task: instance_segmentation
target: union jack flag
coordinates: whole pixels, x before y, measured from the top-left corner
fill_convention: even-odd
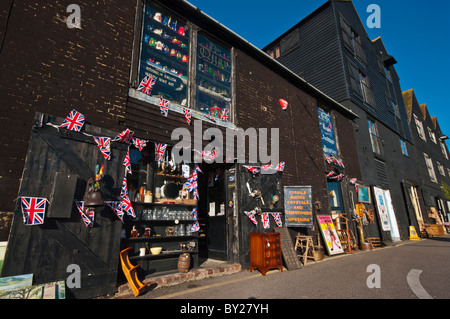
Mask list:
[[[84,202],[82,201],[75,201],[77,207],[79,211],[83,221],[86,227],[93,227],[94,210],[90,209],[84,207]]]
[[[43,198],[27,197],[21,197],[21,207],[24,225],[34,225],[43,224],[44,220],[46,204],[47,199]]]
[[[126,171],[122,182],[120,197],[121,196],[123,198],[128,195],[127,184],[127,178]]]
[[[335,173],[334,171],[330,171],[327,175],[327,179],[328,178],[332,177]]]
[[[120,204],[120,209],[125,213],[126,213],[134,218],[136,218],[136,216],[130,200],[128,196],[129,195],[127,195],[122,198],[121,206]]]
[[[280,215],[280,213],[271,213],[278,227],[282,227],[282,221]]]
[[[328,164],[331,164],[333,161],[333,159],[328,155],[326,155],[325,158]]]
[[[253,211],[249,212],[244,212],[251,221],[252,221],[256,226],[258,222],[257,221],[255,217],[255,214],[257,214]]]
[[[66,128],[73,131],[79,132],[84,124],[85,120],[85,116],[74,109],[73,109],[65,119],[61,125],[59,126],[65,128]]]
[[[261,219],[263,224],[263,228],[266,229],[270,228],[269,213],[262,213],[261,215]]]
[[[186,120],[189,125],[190,125],[191,122],[192,110],[185,108],[183,108],[184,115]]]
[[[197,207],[195,208],[193,208],[192,212],[193,216],[193,220],[197,220]]]
[[[122,222],[123,224],[123,217],[124,213],[121,208],[121,202],[117,201],[105,201],[105,202],[113,211]]]
[[[277,171],[281,171],[282,172],[284,170],[285,166],[285,162],[280,162],[277,166]]]
[[[110,160],[111,156],[110,157],[111,153],[110,145],[111,139],[106,137],[94,137],[94,139],[98,146],[103,156],[108,160]]]
[[[215,123],[216,122],[214,118],[215,117],[207,116],[209,115],[204,115],[207,119]]]
[[[127,129],[117,135],[113,140],[114,141],[126,143],[131,143],[134,133],[135,132],[128,130],[130,129]]]
[[[198,172],[203,174],[202,170],[199,168],[198,164],[196,164],[195,167],[195,172]]]
[[[194,171],[193,173],[188,179],[189,182],[194,182],[198,180],[198,176],[197,171]]]
[[[159,98],[159,103],[161,114],[166,117],[168,116],[169,106],[170,102],[169,101],[162,98]]]
[[[165,149],[166,151],[167,144],[160,143],[156,143],[155,141],[155,157],[156,161],[164,161]]]
[[[196,188],[197,190],[197,181],[195,180],[188,180],[185,184],[186,187],[189,192],[191,192],[195,190]]]
[[[197,221],[195,221],[192,226],[191,228],[191,232],[196,232],[200,230],[199,222]]]
[[[253,174],[257,174],[260,173],[260,168],[246,165],[243,165],[243,167],[244,167],[248,170]]]
[[[142,151],[142,150],[146,145],[146,141],[141,139],[136,138],[132,138],[133,144],[133,145],[141,151]]]
[[[225,107],[222,111],[221,120],[224,121],[228,121],[229,117],[229,110],[226,108]]]
[[[195,188],[193,194],[194,194],[194,198],[198,200],[199,198],[198,188]]]
[[[261,169],[265,171],[268,171],[272,169],[272,165],[270,164],[265,165],[261,166]]]
[[[132,174],[131,165],[130,157],[129,152],[130,151],[128,151],[124,159],[123,164],[125,167],[125,174],[130,173],[128,174]]]
[[[151,96],[151,92],[156,82],[157,81],[149,76],[147,76],[143,78],[139,85],[137,89],[137,91],[141,91],[146,94]]]

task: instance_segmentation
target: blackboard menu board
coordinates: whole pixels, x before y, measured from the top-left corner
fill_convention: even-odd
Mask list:
[[[285,186],[284,189],[285,220],[286,227],[313,227],[312,202],[312,197],[311,186]]]

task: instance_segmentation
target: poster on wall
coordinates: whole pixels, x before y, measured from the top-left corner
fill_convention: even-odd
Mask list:
[[[313,228],[312,201],[312,197],[311,186],[285,186],[284,189],[285,220],[286,227],[306,227]]]
[[[384,192],[381,188],[373,187],[374,195],[378,213],[380,218],[382,229],[384,231],[391,231],[391,227],[389,219],[388,210],[387,204],[384,196]]]
[[[320,126],[321,135],[323,150],[324,155],[331,155],[336,156],[338,155],[337,150],[334,132],[332,120],[330,113],[325,111],[318,107],[319,126]]]
[[[318,222],[320,226],[320,230],[326,245],[327,251],[330,256],[333,255],[340,254],[344,253],[340,240],[331,218],[329,215],[317,215]]]

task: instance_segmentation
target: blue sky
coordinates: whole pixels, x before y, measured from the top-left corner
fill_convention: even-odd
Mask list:
[[[370,13],[366,12],[369,4],[378,4],[381,9],[381,29],[366,29],[370,38],[374,39],[381,36],[388,52],[395,57],[398,62],[395,67],[399,75],[403,91],[413,88],[420,104],[427,104],[431,116],[437,116],[439,124],[443,133],[450,136],[450,104],[448,99],[450,66],[450,0],[431,0],[427,1],[411,0],[354,0],[353,2],[364,25]],[[262,48],[323,4],[327,0],[279,0],[275,1],[263,0],[229,0],[225,2],[210,0],[187,0],[192,4],[259,48]]]

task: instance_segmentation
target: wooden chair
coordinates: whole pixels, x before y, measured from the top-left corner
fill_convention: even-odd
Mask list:
[[[137,269],[141,266],[139,265],[135,265],[137,266],[132,265],[129,259],[128,252],[133,248],[129,247],[120,252],[120,257],[121,261],[122,269],[133,292],[133,293],[136,297],[140,294],[144,292],[146,286],[140,282],[137,276]]]
[[[353,250],[357,248],[356,238],[355,237],[352,230],[348,228],[348,218],[346,218],[343,214],[339,214],[334,220],[335,227],[339,237],[341,243],[343,248],[346,253],[354,253]]]

